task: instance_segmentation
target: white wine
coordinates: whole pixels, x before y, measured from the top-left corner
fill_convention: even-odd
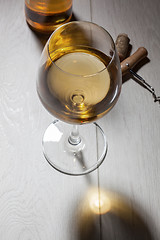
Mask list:
[[[61,49],[61,51],[50,52],[50,59],[41,67],[39,79],[38,92],[41,100],[47,110],[60,119],[70,123],[84,123],[92,121],[99,117],[102,117],[111,107],[114,102],[114,97],[117,86],[116,81],[116,68],[112,59],[99,51],[91,48],[79,47],[74,48],[72,47]]]
[[[65,71],[67,76],[65,77],[63,72],[59,71],[59,74],[54,74],[58,71],[54,68],[57,68],[53,63],[48,72],[47,80],[49,89],[50,92],[63,102],[67,104],[69,108],[74,108],[74,111],[78,111],[82,111],[86,110],[92,106],[103,100],[107,93],[109,89],[110,83],[110,78],[109,74],[107,70],[101,71],[105,69],[105,65],[96,57],[90,54],[85,53],[81,52],[73,52],[75,53],[66,54],[59,59],[54,63],[63,71]],[[64,77],[66,78],[64,82]]]

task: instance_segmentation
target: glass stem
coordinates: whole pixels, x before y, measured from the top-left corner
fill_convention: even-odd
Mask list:
[[[73,125],[72,128],[72,130],[68,139],[69,143],[73,145],[78,145],[81,141],[80,135],[79,134],[79,130],[77,125]]]

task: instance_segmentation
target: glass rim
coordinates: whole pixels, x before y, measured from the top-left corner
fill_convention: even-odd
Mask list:
[[[112,63],[115,56],[116,49],[114,41],[112,37],[108,31],[104,28],[103,27],[98,25],[98,24],[88,21],[73,21],[71,22],[70,22],[63,24],[60,26],[52,33],[47,42],[47,49],[48,55],[50,59],[52,64],[58,69],[62,72],[68,75],[79,77],[85,77],[83,78],[91,77],[97,75],[101,73],[107,69],[108,69],[111,64]],[[73,24],[73,23],[80,24],[90,24],[95,26],[102,30],[106,33],[107,33],[110,38],[113,45],[113,54],[107,66],[103,68],[103,69],[92,74],[85,74],[87,75],[79,74],[74,74],[66,71],[61,68],[52,60],[51,56],[51,52],[49,50],[49,43],[54,34],[61,28],[65,26]],[[82,45],[76,45],[78,46],[82,46]],[[86,45],[83,45],[83,47],[84,46]]]

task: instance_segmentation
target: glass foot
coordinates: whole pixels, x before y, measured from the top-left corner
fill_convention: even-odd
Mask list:
[[[52,123],[51,123],[44,133],[42,145],[43,145],[43,152],[46,159],[52,167],[61,172],[70,175],[78,176],[79,175],[84,175],[89,173],[93,171],[99,167],[105,158],[107,151],[108,147],[107,143],[106,138],[103,131],[97,123],[87,124],[78,126],[80,139],[77,143],[73,144],[70,140],[70,134],[72,130],[72,125],[61,122],[61,121],[56,120]]]

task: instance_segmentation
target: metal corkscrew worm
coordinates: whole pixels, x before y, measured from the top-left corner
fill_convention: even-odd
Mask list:
[[[150,91],[153,97],[155,103],[156,102],[158,101],[160,105],[160,96],[156,96],[156,94],[154,88],[145,81],[141,76],[136,73],[131,69],[129,69],[129,70],[132,75],[149,91],[149,93]],[[127,62],[126,64],[128,68],[129,68],[129,64]]]
[[[130,39],[129,39],[127,34],[119,34],[116,40],[116,46],[121,63],[121,68],[123,77],[127,72],[130,72],[138,82],[139,83],[151,93],[154,100],[154,102],[159,102],[160,105],[160,96],[157,96],[153,87],[145,81],[142,77],[132,70],[133,67],[144,58],[148,55],[148,54],[147,50],[143,47],[138,48],[137,51],[127,58],[125,60],[126,55],[127,55],[129,43]]]

